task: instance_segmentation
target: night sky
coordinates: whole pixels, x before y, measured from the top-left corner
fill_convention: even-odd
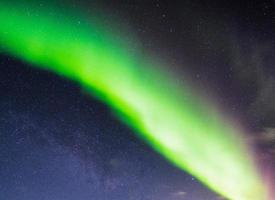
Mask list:
[[[85,89],[74,83],[53,73],[32,68],[29,64],[1,52],[0,62],[0,200],[182,200],[214,200],[219,199],[218,195],[208,189],[192,176],[175,167],[136,136],[131,129],[117,119],[114,114],[108,107],[91,96]],[[60,6],[85,7],[87,11],[97,9],[106,14],[106,22],[114,17],[131,31],[139,41],[141,46],[153,55],[162,59],[173,73],[177,73],[180,80],[188,80],[197,90],[210,96],[220,105],[225,113],[233,118],[247,132],[246,139],[252,143],[256,158],[266,174],[271,177],[275,167],[275,23],[275,1],[201,1],[197,0],[173,1],[118,0],[114,1],[69,1],[60,2]]]

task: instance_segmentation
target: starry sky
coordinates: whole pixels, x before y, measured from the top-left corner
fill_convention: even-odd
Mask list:
[[[31,68],[30,65],[6,54],[2,53],[0,59],[0,195],[0,199],[17,200],[120,200],[214,200],[219,199],[218,195],[208,189],[193,177],[173,166],[133,134],[131,130],[118,120],[109,108],[89,95],[87,91],[75,84],[52,73]],[[142,1],[129,0],[105,1],[60,1],[60,5],[69,4],[74,7],[85,7],[87,11],[97,9],[107,14],[106,21],[115,17],[130,30],[139,40],[142,47],[165,61],[170,70],[177,73],[182,80],[186,79],[200,91],[215,99],[226,113],[234,118],[247,132],[246,139],[251,142],[257,159],[267,176],[274,177],[271,173],[275,168],[275,67],[275,45],[274,29],[275,15],[275,1],[211,1],[187,0],[183,2],[175,1]]]

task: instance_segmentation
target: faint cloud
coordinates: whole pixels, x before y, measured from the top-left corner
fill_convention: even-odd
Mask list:
[[[187,193],[183,191],[176,191],[178,192],[174,192],[172,195],[176,197],[181,197],[181,198],[185,197]]]

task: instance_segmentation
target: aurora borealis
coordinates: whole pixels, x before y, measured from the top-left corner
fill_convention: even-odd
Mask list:
[[[41,8],[34,3],[9,3],[1,0],[0,7],[0,47],[4,51],[30,63],[35,67],[46,69],[68,78],[80,84],[92,94],[111,107],[120,119],[136,131],[139,137],[144,140],[153,148],[175,165],[193,175],[210,188],[227,198],[237,200],[267,200],[265,186],[251,155],[243,139],[241,131],[218,110],[216,106],[205,98],[200,97],[189,85],[179,85],[174,80],[174,76],[167,72],[165,67],[155,58],[148,56],[137,46],[133,49],[132,45],[139,42],[134,39],[124,38],[127,31],[122,34],[115,25],[110,26],[104,23],[99,17],[81,14],[78,9],[67,9],[61,10],[58,16],[50,14],[52,9],[57,9],[54,5]],[[34,17],[30,13],[39,13],[38,17]]]

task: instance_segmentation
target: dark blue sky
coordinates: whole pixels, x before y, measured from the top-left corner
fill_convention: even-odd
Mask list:
[[[1,94],[0,107],[0,134],[1,138],[0,147],[0,199],[7,200],[126,200],[177,200],[184,199],[195,200],[199,199],[212,200],[217,196],[205,188],[191,176],[174,167],[134,136],[133,132],[116,120],[113,114],[108,108],[89,96],[84,91],[68,81],[49,73],[35,70],[26,65],[8,57],[3,56],[0,58],[3,69],[0,80],[5,80],[0,87]]]

